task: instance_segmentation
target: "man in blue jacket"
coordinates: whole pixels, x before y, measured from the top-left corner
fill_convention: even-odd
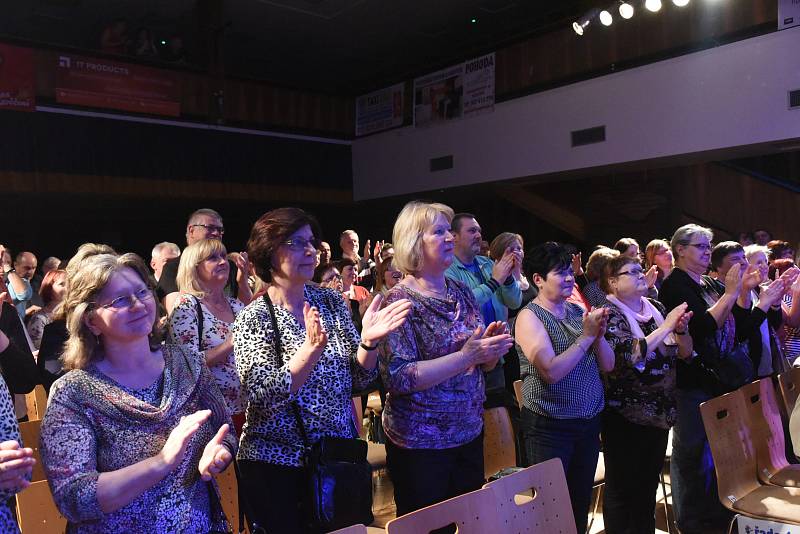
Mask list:
[[[471,288],[479,306],[486,325],[494,321],[508,321],[508,308],[518,308],[521,303],[521,290],[519,284],[511,274],[516,263],[521,261],[519,255],[507,249],[501,259],[496,262],[487,257],[479,255],[482,241],[481,228],[474,215],[467,213],[458,213],[452,218],[451,231],[454,236],[454,260],[446,272],[447,277],[464,283]],[[494,369],[484,375],[488,399],[494,391],[504,390],[505,382],[502,364],[498,364]]]

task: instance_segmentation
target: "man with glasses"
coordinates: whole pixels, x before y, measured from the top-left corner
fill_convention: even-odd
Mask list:
[[[191,214],[187,222],[186,235],[187,246],[204,239],[217,239],[222,240],[225,232],[221,215],[213,209],[203,208],[197,210]],[[156,290],[157,295],[166,308],[168,314],[171,310],[171,305],[177,297],[179,290],[176,279],[180,258],[176,257],[168,260],[163,266]],[[225,295],[236,297],[247,305],[253,296],[247,283],[248,269],[240,269],[236,262],[229,260],[230,271],[228,281],[224,289]],[[243,261],[246,267],[246,253],[242,253]]]

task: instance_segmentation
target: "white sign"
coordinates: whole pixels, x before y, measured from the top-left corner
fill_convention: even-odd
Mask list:
[[[404,84],[400,83],[388,88],[383,89],[358,97],[356,101],[356,137],[403,125],[403,102]]]
[[[800,0],[779,0],[778,5],[778,30],[780,30],[800,25]]]
[[[495,98],[495,54],[492,53],[416,79],[414,83],[414,125],[420,126],[457,119],[484,112],[493,111]]]
[[[760,519],[754,519],[740,515],[737,519],[738,529],[739,534],[800,534],[800,526],[786,524]]]

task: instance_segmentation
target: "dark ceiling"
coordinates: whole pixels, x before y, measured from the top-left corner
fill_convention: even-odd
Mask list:
[[[223,45],[226,73],[230,76],[268,80],[283,85],[334,93],[355,95],[485,53],[535,34],[564,28],[587,8],[599,2],[589,0],[222,0]],[[114,18],[125,17],[133,27],[146,26],[152,29],[160,41],[176,31],[185,36],[190,53],[201,49],[197,45],[197,0],[37,0],[19,1],[1,0],[0,35],[22,40],[88,49],[97,48],[103,27]]]

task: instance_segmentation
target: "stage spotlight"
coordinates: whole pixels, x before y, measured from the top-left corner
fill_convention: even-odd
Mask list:
[[[645,3],[645,8],[652,12],[656,12],[660,10],[662,6],[662,4],[661,0],[646,0]]]
[[[672,0],[673,4],[678,7],[683,7],[687,5],[691,1],[689,0]]]
[[[619,13],[621,17],[625,19],[629,19],[633,16],[634,12],[633,6],[629,3],[622,1],[619,6]]]
[[[611,14],[608,10],[603,10],[599,15],[599,19],[601,23],[605,26],[610,26],[613,22],[613,18]]]
[[[590,10],[579,19],[573,23],[573,29],[577,35],[581,36],[584,34],[584,30],[599,13],[601,9],[595,8]]]

